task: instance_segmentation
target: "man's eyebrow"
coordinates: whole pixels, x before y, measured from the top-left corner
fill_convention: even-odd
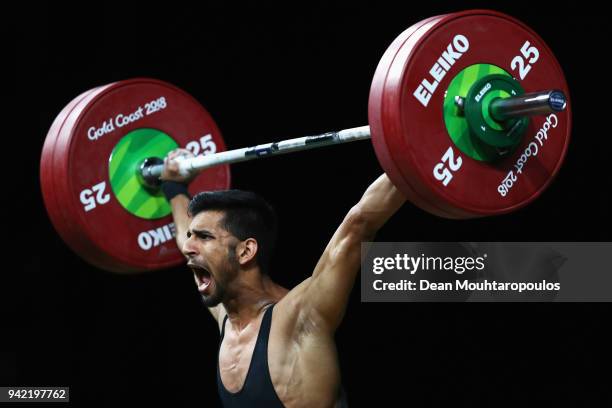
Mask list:
[[[197,230],[199,229],[191,229],[189,232],[199,237],[206,236],[214,236],[211,232],[205,229]]]

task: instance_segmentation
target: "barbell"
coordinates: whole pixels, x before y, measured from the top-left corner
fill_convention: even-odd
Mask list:
[[[185,260],[176,246],[170,206],[158,187],[164,156],[178,146],[191,150],[197,157],[180,160],[181,173],[202,172],[190,185],[190,193],[230,188],[230,163],[371,138],[379,162],[393,183],[417,206],[435,215],[455,220],[505,214],[526,206],[544,191],[560,168],[569,144],[571,117],[568,88],[559,64],[545,42],[529,27],[509,16],[493,11],[475,10],[437,16],[418,22],[400,34],[386,50],[374,74],[368,102],[369,125],[227,151],[221,132],[208,112],[192,96],[172,85],[155,79],[139,78],[112,83],[86,91],[71,101],[53,121],[43,145],[40,172],[43,199],[54,228],[75,253],[99,268],[117,272],[133,272],[172,267]]]

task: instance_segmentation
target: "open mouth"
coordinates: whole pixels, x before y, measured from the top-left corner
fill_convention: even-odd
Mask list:
[[[198,265],[194,264],[188,264],[188,267],[193,271],[198,287],[198,292],[204,292],[209,287],[212,282],[212,276],[208,270]]]

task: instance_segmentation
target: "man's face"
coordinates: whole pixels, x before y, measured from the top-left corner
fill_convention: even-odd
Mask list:
[[[195,280],[204,302],[207,307],[215,306],[224,301],[229,285],[239,273],[239,265],[236,258],[235,248],[240,241],[220,225],[225,213],[218,211],[204,211],[197,214],[191,221],[188,233],[188,238],[184,243],[182,250],[184,254],[188,259],[188,265],[193,271]]]

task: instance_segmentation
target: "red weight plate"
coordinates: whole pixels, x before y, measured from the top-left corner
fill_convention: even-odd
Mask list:
[[[71,109],[65,108],[56,119],[57,124],[61,124],[53,138],[53,125],[44,144],[53,147],[46,149],[41,161],[41,183],[48,213],[56,229],[60,235],[73,251],[89,262],[104,269],[111,270],[113,263],[107,256],[96,251],[89,240],[82,239],[80,225],[74,221],[74,218],[66,206],[64,198],[60,194],[57,184],[65,177],[57,172],[58,163],[61,164],[65,157],[58,153],[57,145],[61,135],[69,134],[71,125],[74,120],[93,99],[112,84],[108,84],[86,92],[71,102],[76,102]]]
[[[112,84],[85,103],[82,109],[75,109],[67,118],[56,143],[53,165],[56,192],[61,198],[63,217],[76,226],[63,237],[78,254],[88,261],[101,268],[118,272],[144,271],[174,266],[185,261],[174,241],[172,219],[170,215],[157,219],[145,219],[131,214],[117,200],[112,191],[109,176],[109,160],[114,148],[122,138],[131,132],[144,129],[154,129],[167,135],[181,147],[202,143],[204,135],[210,135],[201,148],[209,148],[213,143],[218,152],[226,149],[219,130],[207,111],[193,98],[183,91],[167,83],[150,79],[136,79]],[[204,171],[191,183],[190,192],[194,194],[200,191],[226,189],[230,184],[229,166],[225,165]],[[88,200],[82,201],[84,191]]]
[[[371,85],[368,110],[369,122],[373,145],[378,159],[385,172],[390,179],[406,196],[409,201],[435,215],[447,218],[455,218],[451,215],[446,213],[424,200],[420,196],[403,176],[392,157],[384,136],[382,120],[382,100],[386,78],[390,67],[397,53],[408,40],[413,45],[422,34],[444,16],[438,16],[426,19],[414,24],[399,35],[386,50],[378,65]]]
[[[413,47],[400,48],[388,73],[383,94],[383,113],[384,135],[394,160],[404,176],[426,201],[461,219],[508,213],[526,205],[542,193],[557,173],[566,154],[571,126],[571,103],[563,112],[543,117],[534,117],[521,143],[514,153],[495,163],[481,162],[462,155],[450,139],[443,120],[443,103],[449,83],[464,68],[477,64],[491,64],[500,67],[518,78],[526,92],[550,89],[559,89],[570,95],[561,69],[553,54],[540,37],[522,23],[501,13],[476,10],[445,16],[426,32]],[[446,186],[434,176],[434,171],[448,151],[453,151],[455,165],[461,159],[461,166],[450,173],[452,177]],[[430,71],[445,51],[453,54],[455,61],[440,79],[440,71],[441,63],[436,67],[438,80],[434,79]],[[414,94],[425,81],[437,84],[426,107]],[[520,72],[521,63],[515,61],[522,58],[524,69]],[[441,165],[450,171],[447,161]]]
[[[67,105],[61,111],[54,120],[48,132],[44,142],[41,154],[40,169],[41,190],[44,202],[54,227],[58,230],[59,226],[57,221],[59,216],[57,210],[56,197],[53,193],[52,180],[52,169],[51,165],[53,152],[58,134],[65,120],[77,104],[85,97],[97,88],[94,88],[83,93],[76,97]]]
[[[65,237],[75,233],[73,228],[77,228],[76,224],[69,219],[66,219],[62,213],[64,208],[54,186],[55,180],[53,165],[53,157],[58,136],[68,117],[78,112],[97,94],[102,91],[105,87],[98,87],[85,92],[70,102],[60,113],[54,121],[46,137],[41,156],[40,170],[41,184],[41,188],[45,205],[50,218],[55,228],[62,237]],[[89,249],[84,241],[77,241],[73,244],[68,245],[77,253],[86,253]],[[97,260],[96,264],[101,265],[102,260]]]
[[[409,199],[424,210],[433,214],[452,219],[461,219],[468,218],[466,214],[449,205],[443,201],[433,199],[419,185],[412,175],[406,176],[406,168],[398,154],[397,142],[402,136],[402,128],[397,126],[396,122],[388,120],[389,115],[393,115],[396,108],[388,95],[402,85],[397,83],[397,79],[402,77],[403,67],[415,48],[428,33],[435,28],[442,18],[438,18],[429,24],[423,25],[409,38],[397,52],[395,57],[387,72],[382,93],[380,97],[382,133],[390,155],[389,162],[394,164],[399,171],[399,178],[411,188],[413,192]],[[418,201],[413,200],[418,197]],[[440,17],[449,17],[445,15]]]

